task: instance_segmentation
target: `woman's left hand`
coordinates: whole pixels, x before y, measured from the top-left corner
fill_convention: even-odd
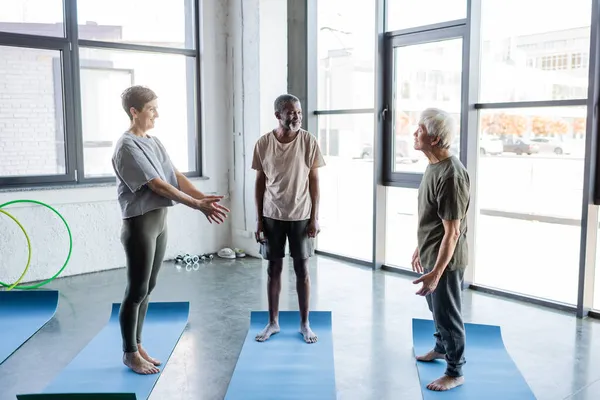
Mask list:
[[[195,201],[195,208],[203,212],[207,218],[210,223],[214,222],[219,224],[224,222],[230,210],[223,206],[217,203],[224,197],[222,196],[205,196],[200,200]]]

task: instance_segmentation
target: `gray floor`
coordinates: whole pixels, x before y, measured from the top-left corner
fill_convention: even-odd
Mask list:
[[[376,272],[320,256],[312,260],[311,271],[313,286],[312,305],[314,309],[332,310],[334,314],[334,345],[338,399],[421,399],[411,342],[411,318],[430,317],[424,299],[415,295],[416,287],[411,278],[391,272]],[[178,270],[173,263],[165,263],[153,301],[187,300],[191,301],[190,322],[149,399],[214,400],[223,398],[248,328],[250,310],[266,309],[265,283],[266,279],[265,267],[260,260],[246,259],[234,261],[216,261],[195,271]],[[600,399],[600,321],[579,320],[567,314],[473,292],[466,291],[464,308],[466,321],[501,325],[506,346],[538,399]],[[97,333],[106,322],[110,312],[109,303],[120,301],[124,286],[124,269],[59,279],[45,287],[61,290],[59,309],[54,319],[0,366],[0,399],[14,400],[17,393],[41,391]],[[293,269],[290,265],[284,274],[281,309],[297,310]]]

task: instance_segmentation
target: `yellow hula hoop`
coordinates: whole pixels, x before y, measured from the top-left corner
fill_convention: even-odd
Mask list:
[[[18,220],[13,216],[4,210],[0,209],[0,213],[4,214],[10,218],[19,226],[23,233],[27,241],[28,249],[28,258],[27,263],[25,269],[22,274],[16,282],[9,286],[8,286],[7,290],[11,290],[23,279],[27,272],[29,268],[31,260],[31,246],[30,239],[27,233],[24,228]]]

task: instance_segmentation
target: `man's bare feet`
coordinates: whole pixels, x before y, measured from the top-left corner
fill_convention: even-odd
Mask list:
[[[432,350],[427,353],[423,355],[419,356],[415,356],[418,361],[423,361],[427,362],[432,361],[438,359],[444,360],[445,359],[445,355]]]
[[[138,344],[138,350],[142,358],[149,362],[155,366],[157,366],[161,365],[161,362],[158,360],[148,355],[148,354],[142,346],[141,344]]]
[[[269,339],[271,335],[278,333],[280,330],[278,323],[274,322],[276,323],[270,323],[260,332],[256,335],[255,339],[260,342],[263,342]]]
[[[123,358],[124,364],[135,372],[139,374],[154,374],[159,372],[159,369],[143,358],[142,357],[139,352],[135,352],[131,353],[124,353]]]
[[[463,384],[464,382],[464,377],[452,377],[445,375],[427,385],[427,388],[433,391],[446,391],[454,388]]]
[[[317,342],[318,338],[316,334],[312,331],[308,323],[301,325],[300,332],[303,336],[306,343],[313,343]]]

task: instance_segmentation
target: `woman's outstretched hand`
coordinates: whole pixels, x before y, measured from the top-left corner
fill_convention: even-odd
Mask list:
[[[222,196],[207,195],[201,199],[197,199],[194,203],[194,208],[199,210],[204,213],[210,223],[216,222],[218,224],[223,223],[227,216],[230,210],[223,206],[217,203],[224,197]]]

